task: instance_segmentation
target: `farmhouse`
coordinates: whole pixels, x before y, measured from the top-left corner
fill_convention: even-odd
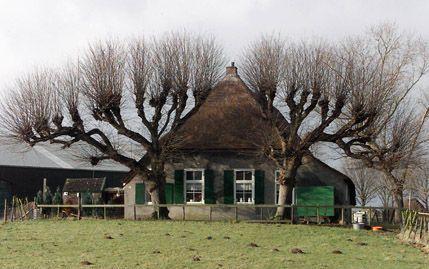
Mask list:
[[[267,139],[265,132],[269,127],[262,111],[261,103],[255,93],[251,92],[239,76],[234,65],[227,68],[225,77],[212,90],[202,105],[189,113],[177,133],[181,141],[178,146],[178,153],[166,166],[167,181],[166,192],[168,204],[186,204],[190,205],[221,204],[229,205],[234,204],[276,204],[278,189],[276,181],[278,168],[269,160],[256,154],[258,147]],[[303,197],[311,198],[322,197],[321,204],[355,204],[355,187],[349,178],[309,154],[303,160],[303,165],[299,168],[294,201],[304,203]],[[135,176],[124,185],[125,203],[125,218],[148,218],[151,213],[151,208],[135,206],[141,204],[150,203],[150,197],[141,178]],[[186,208],[186,218],[203,218],[208,216],[206,206]],[[251,218],[259,214],[269,214],[250,206],[247,210],[240,209],[240,218]],[[213,218],[224,218],[232,215],[232,208],[213,208]],[[182,219],[184,212],[180,206],[170,208],[170,217]],[[326,216],[335,215],[333,211]]]

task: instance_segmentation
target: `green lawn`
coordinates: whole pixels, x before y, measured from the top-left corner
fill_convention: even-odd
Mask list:
[[[429,268],[429,256],[414,248],[400,243],[395,237],[395,233],[389,232],[378,233],[369,231],[354,231],[350,229],[315,226],[213,222],[137,221],[111,220],[55,221],[32,221],[9,223],[0,226],[0,268],[179,268],[335,268],[414,268]],[[291,254],[291,248],[300,248],[305,254]],[[332,253],[339,250],[340,254]]]

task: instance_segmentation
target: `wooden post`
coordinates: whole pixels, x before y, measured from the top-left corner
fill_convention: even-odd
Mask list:
[[[186,206],[182,205],[182,213],[183,213],[182,218],[183,222],[186,218],[185,217],[185,207]]]
[[[15,198],[13,195],[12,201],[11,216],[11,222],[15,221],[14,220],[14,212],[15,202]]]
[[[47,178],[43,178],[43,194],[42,192],[43,196],[44,196],[47,190]]]
[[[423,228],[425,223],[424,222],[424,216],[421,216],[420,228],[419,235],[419,239],[421,239],[423,235]]]
[[[134,204],[133,207],[134,220],[136,220],[136,204]]]
[[[429,232],[429,224],[428,226],[429,223],[427,219],[426,220],[426,215],[425,217],[425,221],[424,219],[425,223],[425,229],[424,230],[426,233]]]
[[[344,213],[344,207],[341,207],[341,225],[345,225],[345,221],[344,216],[345,218]]]
[[[81,218],[81,196],[79,192],[78,194],[78,213],[77,215],[79,221]]]
[[[7,221],[7,199],[4,199],[4,216],[3,220],[4,218],[4,223],[8,222]]]
[[[209,206],[209,220],[212,221],[212,208],[213,207]]]
[[[158,221],[160,217],[160,208],[158,205],[156,208],[157,216]]]
[[[317,219],[317,224],[320,224],[320,210],[318,205],[316,209]]]
[[[58,203],[57,208],[57,218],[61,217],[60,216],[60,206]]]
[[[291,224],[294,224],[295,223],[294,216],[294,210],[295,212],[294,208],[294,204],[291,204]]]
[[[235,220],[238,221],[238,208],[239,207],[235,206]]]
[[[260,209],[260,219],[262,222],[263,218],[263,208],[262,207],[258,208]]]
[[[371,221],[372,209],[373,208],[369,207],[369,217],[368,224],[371,225]]]
[[[22,201],[21,199],[18,199],[20,212],[20,218],[22,222],[24,219],[25,213]]]
[[[104,216],[104,220],[107,220],[107,210],[105,205],[104,205],[103,209],[104,213],[103,211]]]

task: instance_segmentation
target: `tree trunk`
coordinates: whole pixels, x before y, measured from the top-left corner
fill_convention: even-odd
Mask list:
[[[391,172],[387,171],[384,171],[384,173],[389,182],[393,188],[392,193],[393,199],[393,203],[395,208],[394,213],[394,217],[393,219],[394,223],[399,224],[402,222],[402,210],[404,205],[403,202],[403,195],[404,187],[402,181],[394,176]]]
[[[154,157],[151,163],[151,172],[149,176],[149,192],[151,196],[151,200],[154,206],[155,211],[154,214],[154,218],[165,219],[169,219],[169,211],[167,207],[159,207],[158,204],[166,204],[165,186],[166,182],[166,178],[164,170],[164,163]]]
[[[394,216],[394,221],[396,224],[400,224],[402,221],[402,217],[401,213],[403,208],[403,187],[401,186],[397,186],[393,191],[393,195],[395,211]]]
[[[151,196],[151,200],[153,204],[155,212],[154,213],[154,218],[165,219],[169,219],[169,211],[167,207],[160,207],[157,205],[162,204],[166,204],[165,188],[165,184],[162,184],[162,182],[151,182],[148,184],[150,187],[149,191]]]
[[[288,205],[292,204],[293,183],[292,180],[286,180],[285,184],[280,184],[279,187],[279,191],[278,204],[281,205]],[[278,207],[276,211],[275,219],[282,219],[287,218],[285,217],[291,218],[291,212],[289,208],[282,207]]]
[[[295,185],[296,179],[297,170],[301,163],[301,158],[297,157],[292,157],[285,160],[284,165],[280,170],[279,183],[279,190],[278,205],[288,205],[292,204],[292,199],[293,189]],[[278,219],[283,219],[287,217],[292,220],[293,216],[291,216],[291,210],[284,207],[278,207],[276,211],[275,218]]]

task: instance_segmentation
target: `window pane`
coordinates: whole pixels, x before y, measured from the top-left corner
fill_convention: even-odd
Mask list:
[[[202,200],[202,193],[200,192],[196,193],[194,193],[194,202],[201,202]]]
[[[187,183],[186,186],[186,202],[202,202],[202,183]]]
[[[245,201],[244,196],[244,192],[242,191],[237,191],[236,194],[236,202],[243,202]]]
[[[252,194],[253,190],[252,183],[240,183],[236,184],[236,202],[241,203],[252,203]]]
[[[242,171],[236,171],[236,180],[243,180],[244,177],[243,176],[244,172]]]
[[[202,180],[202,171],[194,171],[194,180]]]
[[[202,184],[200,183],[187,183],[186,186],[187,191],[201,191],[202,189]]]
[[[195,172],[191,171],[186,171],[186,180],[193,180],[193,173]]]
[[[244,174],[245,178],[244,176],[244,180],[248,180],[251,181],[252,179],[252,171],[245,171]]]

